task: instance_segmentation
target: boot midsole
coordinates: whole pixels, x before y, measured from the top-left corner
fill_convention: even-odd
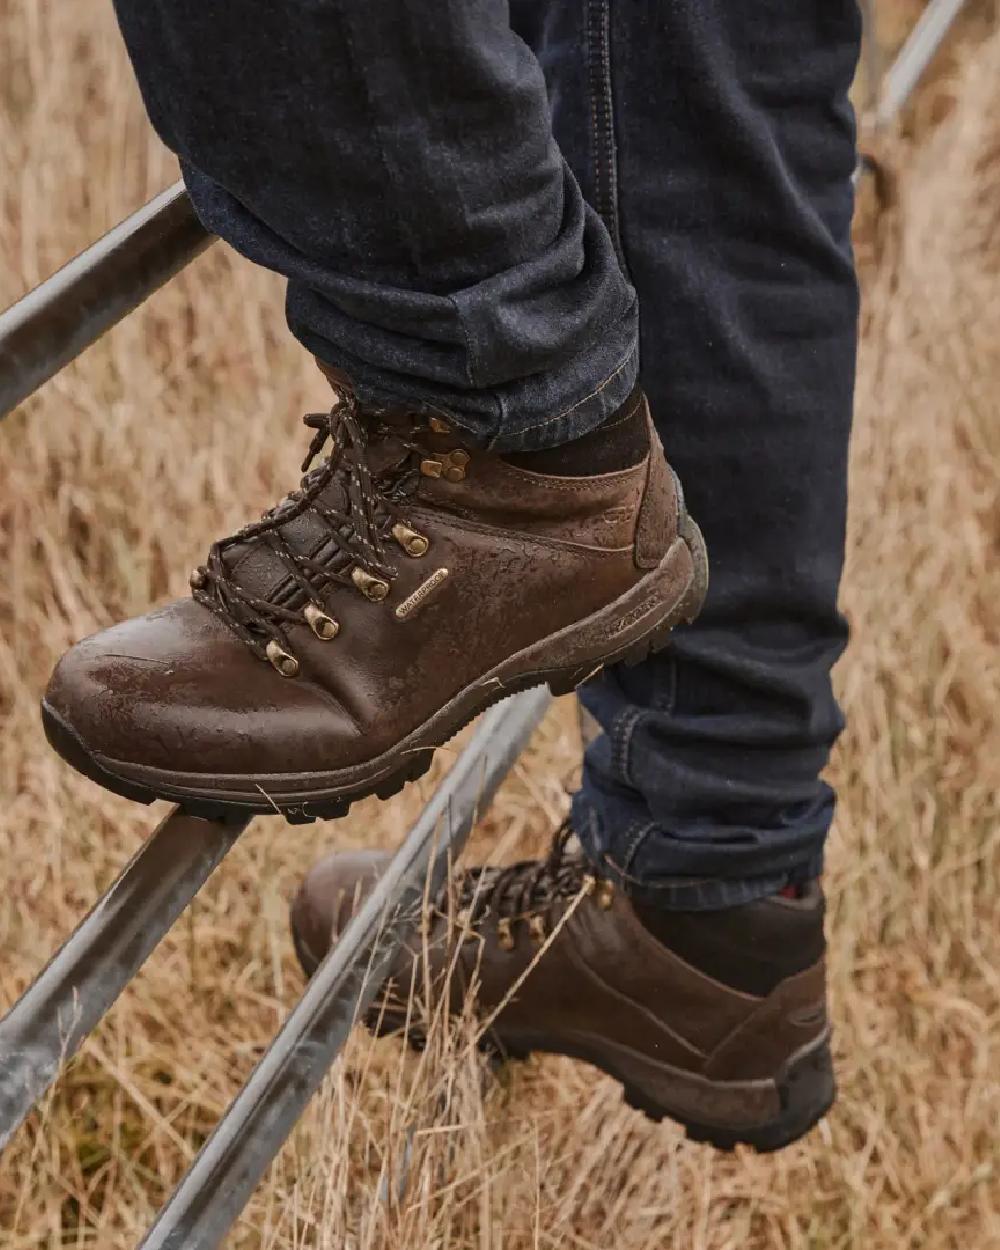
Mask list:
[[[589,1063],[613,1077],[629,1090],[641,1094],[647,1103],[674,1120],[733,1130],[754,1130],[779,1120],[786,1109],[783,1088],[794,1070],[810,1068],[818,1054],[829,1047],[829,1027],[791,1054],[773,1077],[721,1082],[656,1060],[602,1037],[584,1036],[502,1035],[499,1040],[515,1054],[556,1053]],[[816,1090],[817,1102],[823,1102],[826,1090]]]

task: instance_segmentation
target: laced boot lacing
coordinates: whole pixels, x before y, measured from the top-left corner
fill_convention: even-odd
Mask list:
[[[569,849],[574,833],[567,821],[555,834],[548,855],[542,860],[520,862],[507,867],[473,867],[459,878],[456,901],[459,923],[468,930],[474,930],[489,919],[495,918],[499,945],[506,950],[514,950],[520,925],[526,925],[532,940],[542,944],[548,936],[547,925],[554,907],[560,900],[573,899],[582,893],[593,893],[602,909],[611,908],[615,889],[608,879],[597,878],[581,855]]]
[[[392,538],[412,558],[425,555],[430,543],[403,518],[404,503],[414,491],[420,475],[439,477],[445,460],[447,480],[460,480],[470,456],[460,448],[440,460],[429,459],[426,448],[413,438],[421,431],[447,432],[452,427],[438,418],[407,414],[408,430],[396,419],[389,424],[386,410],[362,410],[352,392],[338,389],[330,412],[305,414],[304,424],[315,431],[302,467],[300,486],[258,520],[212,545],[206,562],[191,574],[192,597],[216,614],[259,658],[267,660],[285,677],[295,677],[299,668],[285,628],[304,621],[321,640],[331,640],[340,631],[339,623],[327,613],[320,596],[333,584],[352,586],[376,603],[387,597],[398,570],[390,558],[388,543]],[[263,541],[280,560],[293,584],[293,596],[282,603],[253,595],[236,581],[225,556],[235,545]],[[308,511],[320,519],[334,548],[321,560],[290,547],[282,528]],[[391,470],[374,477],[368,463],[368,444],[391,436],[399,445],[402,454]],[[336,480],[342,496],[339,508],[319,497]],[[315,460],[329,443],[329,455],[313,468]]]

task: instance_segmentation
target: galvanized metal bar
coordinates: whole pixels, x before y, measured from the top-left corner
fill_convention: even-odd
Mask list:
[[[907,101],[933,59],[965,4],[965,0],[930,0],[883,79],[875,121],[880,128],[890,125]]]
[[[862,121],[866,121],[875,114],[882,82],[884,76],[882,68],[883,62],[882,50],[877,35],[875,0],[860,0],[862,20],[862,42],[860,64],[864,89],[864,95],[860,111]]]
[[[218,1245],[239,1214],[340,1051],[353,1025],[374,999],[396,952],[416,924],[429,875],[432,890],[444,877],[450,858],[460,849],[476,819],[487,806],[551,702],[547,689],[539,689],[512,698],[485,713],[469,742],[418,819],[373,892],[314,975],[290,1016],[219,1124],[142,1243],[143,1250],[207,1250]]]
[[[33,983],[0,1022],[0,1151],[89,1032],[95,1027],[245,828],[246,819],[228,823],[200,820],[174,809],[162,822]]]
[[[146,204],[0,315],[0,419],[5,415],[172,277],[215,239],[199,222],[181,181]]]

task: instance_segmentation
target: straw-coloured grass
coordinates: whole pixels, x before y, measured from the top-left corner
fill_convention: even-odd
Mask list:
[[[1000,934],[995,890],[1000,870],[1000,509],[1000,197],[1000,36],[964,56],[960,75],[940,85],[933,130],[904,154],[898,200],[865,248],[866,305],[845,600],[855,638],[837,677],[851,723],[831,770],[843,796],[829,871],[832,977],[841,1101],[810,1139],[776,1157],[719,1156],[623,1107],[616,1085],[572,1061],[544,1060],[488,1075],[461,1028],[436,1032],[422,1057],[358,1033],[231,1237],[234,1247],[476,1250],[731,1250],[985,1250],[1000,1246]],[[77,778],[45,749],[35,704],[54,661],[74,639],[183,588],[207,541],[282,494],[301,455],[296,416],[322,402],[324,387],[284,332],[279,283],[217,247],[0,428],[0,709],[0,856],[0,1004],[12,1001],[138,843],[151,816]],[[340,824],[292,829],[275,820],[257,821],[0,1162],[0,1244],[6,1249],[133,1246],[292,1004],[301,985],[286,933],[286,903],[305,868],[327,846],[398,840],[431,779],[388,804],[365,803]],[[150,136],[107,6],[0,0],[0,304],[13,297],[175,176],[175,167]],[[478,853],[539,847],[560,816],[579,752],[571,704],[551,715],[475,838]]]

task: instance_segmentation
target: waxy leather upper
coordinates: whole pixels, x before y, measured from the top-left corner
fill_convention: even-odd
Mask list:
[[[289,680],[257,656],[215,613],[189,597],[90,637],[71,650],[54,673],[46,700],[91,750],[108,759],[196,773],[303,772],[347,766],[372,758],[398,741],[466,685],[514,652],[606,605],[634,585],[676,537],[678,499],[650,424],[652,454],[634,468],[590,478],[557,478],[528,472],[470,447],[463,479],[421,476],[416,491],[401,509],[407,524],[429,540],[426,553],[415,559],[391,538],[386,544],[398,574],[383,602],[372,602],[353,586],[331,585],[319,595],[321,606],[341,626],[335,639],[323,641],[302,620],[286,630],[300,673]],[[290,582],[274,552],[259,542],[235,548],[227,558],[238,582],[257,596],[295,602]],[[284,526],[285,538],[295,549],[322,555],[329,536],[316,516],[307,513]],[[462,444],[459,435],[425,430],[421,436],[428,458],[440,460]],[[399,460],[404,451],[391,436],[372,447],[369,460],[376,471]]]
[[[722,1081],[766,1079],[798,1048],[826,1031],[825,974],[823,959],[782,981],[764,998],[739,991],[703,973],[653,937],[640,922],[627,896],[603,883],[588,893],[583,883],[576,898],[558,898],[544,908],[545,927],[535,939],[526,916],[513,921],[507,942],[502,941],[496,917],[488,908],[472,927],[462,921],[457,908],[444,902],[427,916],[424,928],[397,956],[392,971],[394,982],[390,1002],[402,1020],[408,1018],[406,1003],[412,991],[420,998],[425,983],[424,956],[430,961],[430,981],[438,993],[445,977],[450,1009],[457,1014],[473,985],[480,1015],[491,1017],[497,1040],[510,1046],[560,1050],[584,1041],[626,1064],[651,1060]],[[392,857],[385,852],[361,850],[329,856],[314,867],[298,893],[292,915],[299,948],[311,966],[319,963]],[[754,905],[762,912],[787,913],[790,941],[801,935],[803,925],[822,925],[822,907],[775,898]],[[409,1013],[412,1028],[419,1032],[425,1018],[419,1009]],[[539,959],[540,941],[553,934],[551,944]],[[747,940],[753,942],[753,922],[748,922]]]

